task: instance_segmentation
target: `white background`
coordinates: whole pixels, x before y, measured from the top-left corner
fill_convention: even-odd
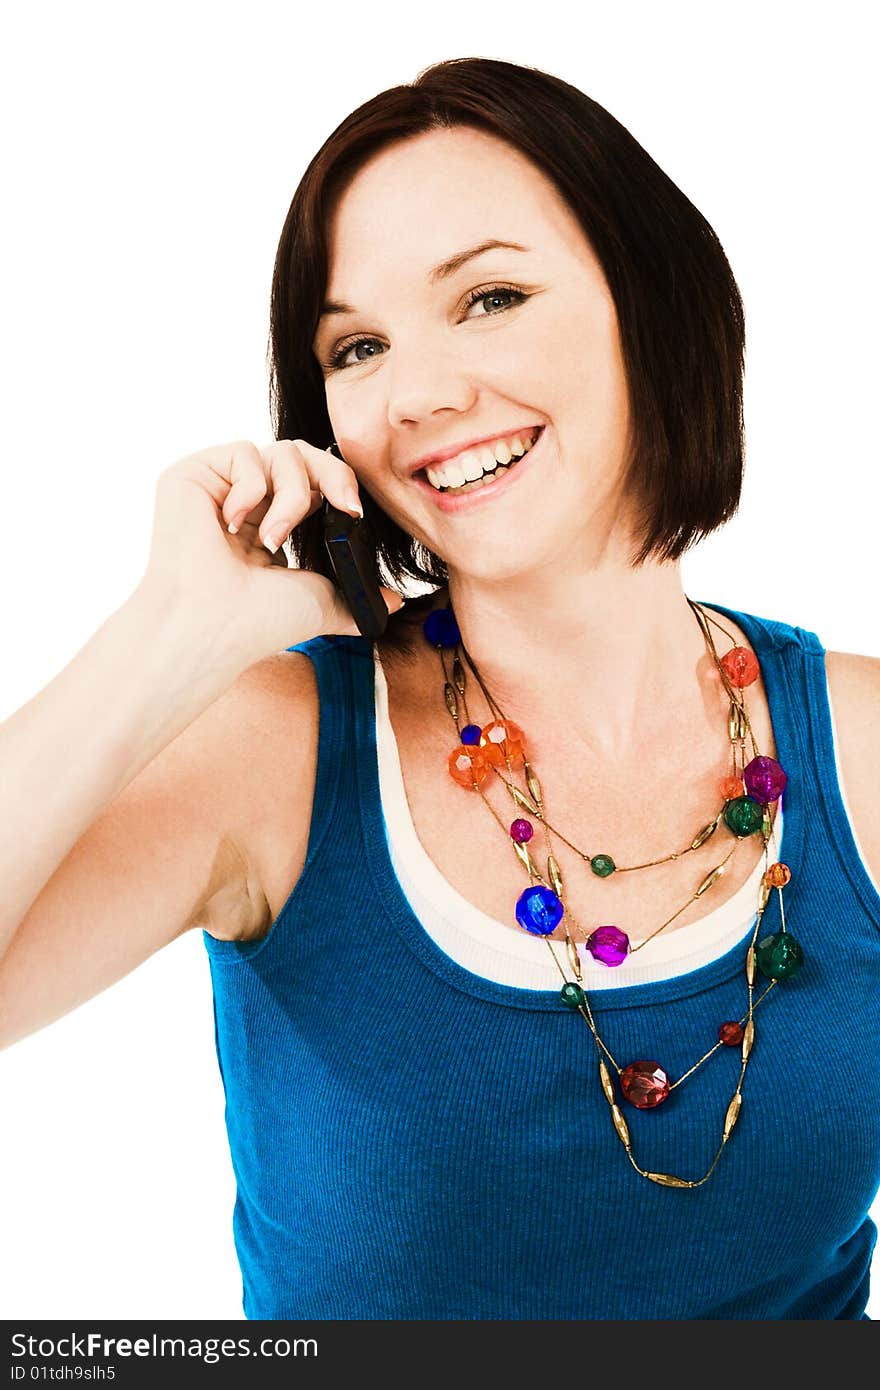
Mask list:
[[[880,656],[877,608],[876,229],[872,192],[877,116],[868,5],[704,4],[484,4],[315,6],[200,4],[150,5],[46,4],[9,11],[4,27],[2,284],[3,478],[0,507],[3,649],[0,718],[20,707],[60,671],[138,582],[147,559],[156,476],[168,463],[200,446],[242,437],[270,439],[266,361],[270,277],[283,219],[306,163],[337,122],[362,101],[440,59],[473,54],[535,64],[581,87],[620,119],[715,226],[747,304],[747,478],[739,517],[681,563],[688,594],[812,629],[827,647]],[[214,1045],[209,971],[200,933],[189,933],[102,995],[0,1055],[1,1314],[8,1318],[241,1318],[241,1285],[230,1232],[234,1192]],[[868,1309],[880,1317],[880,1287]]]

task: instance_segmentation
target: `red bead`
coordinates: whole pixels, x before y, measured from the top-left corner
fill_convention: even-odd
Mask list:
[[[654,1108],[666,1099],[670,1091],[670,1084],[666,1072],[654,1060],[640,1060],[630,1064],[621,1071],[619,1079],[623,1093],[627,1100],[637,1108],[644,1109]]]
[[[738,1021],[728,1021],[721,1024],[718,1035],[721,1042],[728,1046],[739,1046],[742,1042],[744,1034],[743,1028]]]
[[[462,745],[453,750],[448,759],[448,770],[453,779],[462,787],[472,791],[474,782],[479,786],[489,774],[490,768],[486,759],[484,749],[478,745]]]
[[[740,646],[733,646],[720,660],[720,664],[731,684],[741,689],[753,683],[759,674],[759,664],[755,655],[750,649]]]
[[[495,720],[484,727],[480,745],[483,749],[488,762],[499,767],[506,767],[508,760],[513,768],[522,765],[525,750],[525,737],[521,728],[511,720]]]

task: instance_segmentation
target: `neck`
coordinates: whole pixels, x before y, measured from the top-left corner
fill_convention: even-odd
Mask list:
[[[634,758],[675,731],[687,729],[693,739],[716,729],[718,714],[718,678],[698,622],[683,591],[678,563],[649,563],[638,569],[610,567],[563,575],[551,570],[497,583],[453,573],[441,598],[453,607],[467,657],[472,659],[487,689],[507,716],[532,733],[542,732],[600,760]],[[484,697],[479,694],[483,715],[488,718]],[[472,689],[474,677],[468,670],[468,684]]]

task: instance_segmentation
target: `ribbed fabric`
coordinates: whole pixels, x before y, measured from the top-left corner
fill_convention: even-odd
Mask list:
[[[796,979],[778,984],[756,1011],[756,1045],[746,1075],[740,1119],[710,1180],[695,1190],[664,1189],[636,1175],[612,1127],[589,1028],[552,990],[517,988],[471,972],[441,950],[414,913],[395,875],[382,822],[376,755],[373,646],[360,637],[319,638],[296,646],[314,661],[321,696],[318,764],[306,866],[267,936],[254,943],[220,942],[203,933],[213,982],[216,1042],[237,1193],[232,1226],[243,1277],[243,1310],[250,1319],[852,1319],[864,1318],[876,1229],[867,1212],[880,1187],[880,1120],[873,1081],[880,1072],[880,898],[859,855],[836,774],[822,645],[813,632],[706,602],[742,627],[760,660],[780,762],[790,777],[784,793],[787,928],[804,946],[806,965]],[[747,1004],[742,942],[709,963],[664,980],[590,992],[599,1032],[618,1062],[655,1057],[675,1079],[713,1045],[721,1020],[741,1017]],[[739,1069],[739,1049],[720,1048],[653,1113],[623,1105],[640,1166],[700,1178],[714,1156]],[[770,895],[761,935],[780,928],[779,896]]]

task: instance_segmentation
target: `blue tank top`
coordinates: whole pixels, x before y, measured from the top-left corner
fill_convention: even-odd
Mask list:
[[[321,705],[317,770],[306,866],[266,936],[252,943],[221,942],[203,932],[212,978],[216,1043],[237,1192],[232,1223],[248,1319],[864,1319],[876,1228],[867,1213],[880,1187],[880,1009],[880,899],[858,854],[836,775],[823,649],[814,632],[707,603],[742,627],[759,660],[785,787],[786,926],[804,947],[805,965],[796,978],[778,983],[756,1012],[756,1042],[745,1076],[741,1115],[715,1171],[703,1186],[685,1191],[661,1187],[637,1175],[614,1131],[598,1075],[595,1043],[585,1021],[552,991],[514,987],[474,974],[444,954],[416,917],[393,871],[383,827],[376,758],[373,647],[362,637],[320,637],[295,646],[314,662]],[[655,1057],[674,1079],[716,1042],[719,1022],[741,1017],[748,1003],[743,960],[751,928],[737,949],[681,976],[591,994],[598,1031],[618,1061]],[[624,1107],[640,1166],[698,1179],[710,1164],[740,1068],[739,1047],[722,1047],[654,1112]],[[779,894],[770,894],[760,935],[779,929]]]

